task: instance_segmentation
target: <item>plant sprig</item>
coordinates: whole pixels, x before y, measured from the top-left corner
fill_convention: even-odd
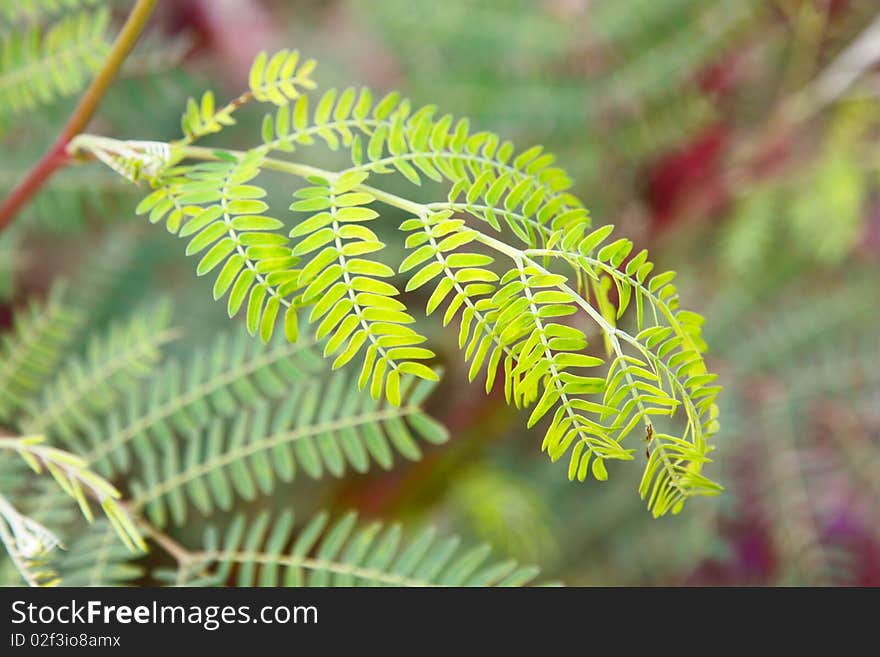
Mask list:
[[[46,445],[44,437],[40,435],[13,437],[0,437],[0,450],[10,450],[16,452],[31,468],[37,474],[48,472],[58,484],[63,491],[76,501],[82,513],[90,523],[95,519],[88,497],[97,501],[119,537],[131,551],[146,551],[146,545],[139,530],[118,501],[121,497],[121,493],[113,485],[89,469],[85,460],[66,451]]]
[[[213,133],[232,123],[235,101],[216,114],[212,98],[186,110],[184,140],[165,145],[80,135],[71,146],[72,152],[93,154],[135,181],[147,180],[154,189],[136,210],[188,241],[187,255],[199,255],[197,275],[215,275],[214,297],[226,296],[230,317],[244,310],[248,331],[268,342],[280,320],[289,341],[296,342],[300,314],[313,324],[336,368],[360,357],[359,387],[398,405],[403,378],[432,378],[434,372],[421,362],[434,358],[394,280],[403,275],[405,292],[427,291],[427,315],[444,308],[443,324],[459,320],[459,345],[470,364],[470,379],[485,371],[487,392],[500,380],[509,404],[532,408],[528,424],[547,423],[542,447],[554,461],[568,454],[569,479],[608,478],[607,461],[633,460],[637,449],[629,442],[640,425],[651,442],[640,491],[655,516],[679,512],[687,497],[717,494],[722,488],[702,474],[718,426],[717,387],[703,360],[702,316],[680,308],[673,272],[655,273],[645,250],[635,254],[630,239],[611,240],[612,226],[592,227],[588,212],[570,191],[571,179],[539,145],[520,152],[492,132],[473,132],[467,120],[438,114],[434,105],[416,109],[394,92],[375,102],[370,90],[328,90],[310,108],[311,61],[298,68],[299,55],[285,50],[272,57],[259,55],[251,72],[251,90],[242,96],[276,105],[263,123],[262,142],[247,151],[208,149],[191,144],[200,135],[199,120]],[[268,205],[258,175],[265,170],[280,171],[305,181],[290,207],[297,219],[292,226]],[[410,216],[400,226],[407,255],[399,262],[389,262],[385,246],[368,224],[381,218],[381,204],[402,210]],[[378,183],[392,173],[418,185],[425,178],[450,184],[444,201],[425,203],[385,191]],[[335,171],[270,156],[274,152],[293,153],[319,141],[332,150],[347,149],[352,165]],[[569,317],[584,314],[601,332],[609,357],[585,353],[589,336]],[[630,307],[638,330],[631,332],[621,325]],[[681,418],[684,429],[674,433],[671,418]]]

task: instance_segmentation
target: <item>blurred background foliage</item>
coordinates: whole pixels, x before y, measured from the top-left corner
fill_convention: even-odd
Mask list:
[[[728,489],[723,496],[694,501],[681,516],[653,521],[635,494],[637,472],[621,470],[607,482],[568,483],[540,453],[537,440],[498,398],[475,393],[455,353],[454,332],[426,326],[445,362],[447,375],[428,408],[453,434],[448,445],[428,448],[424,460],[382,472],[294,486],[298,507],[358,508],[364,516],[449,526],[516,558],[541,565],[546,575],[575,585],[724,584],[880,584],[880,199],[877,186],[880,163],[880,9],[874,0],[184,0],[161,3],[152,28],[103,104],[92,131],[122,138],[167,139],[177,136],[184,99],[211,85],[220,96],[238,94],[255,51],[291,45],[319,60],[321,86],[365,84],[381,91],[399,89],[417,104],[431,103],[524,145],[542,142],[570,172],[597,225],[615,223],[663,267],[677,269],[684,303],[706,315],[711,368],[722,374],[722,426],[712,472]],[[0,321],[5,325],[26,299],[44,294],[54,279],[90,269],[89,324],[95,329],[164,293],[174,300],[173,322],[196,341],[229,325],[172,237],[133,219],[135,196],[112,172],[92,166],[66,168],[0,238]],[[39,113],[16,101],[7,70],[0,64],[0,190],[8,189],[54,137],[82,84],[40,100]],[[31,25],[25,3],[0,3],[0,30],[8,33]],[[283,509],[293,490],[243,505]],[[240,134],[258,134],[258,113],[243,115]],[[127,2],[103,2],[118,19]]]

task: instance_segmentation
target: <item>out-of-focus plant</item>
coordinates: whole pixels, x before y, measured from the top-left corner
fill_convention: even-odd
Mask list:
[[[102,251],[107,257],[90,261],[67,303],[89,317],[62,359],[82,362],[85,345],[141,302],[173,286],[182,338],[163,346],[172,362],[155,366],[105,411],[89,412],[95,424],[42,429],[49,443],[77,455],[102,454],[90,467],[130,498],[150,498],[129,511],[155,529],[150,556],[134,559],[101,520],[85,532],[74,501],[13,458],[0,473],[0,486],[21,518],[31,518],[70,548],[35,569],[70,584],[133,580],[177,583],[281,582],[279,570],[254,565],[274,563],[299,583],[298,559],[273,547],[302,532],[317,509],[359,507],[362,515],[450,525],[516,559],[539,562],[554,576],[574,584],[777,583],[877,583],[880,548],[874,504],[877,454],[875,323],[876,273],[876,4],[869,0],[781,0],[777,2],[602,0],[401,2],[397,0],[254,3],[278,15],[277,36],[319,57],[325,81],[367,80],[375,90],[402,89],[417,107],[431,102],[522,143],[543,143],[574,175],[570,192],[587,201],[594,215],[614,222],[661,263],[677,263],[677,285],[709,319],[703,330],[713,348],[708,365],[722,374],[724,424],[715,457],[727,494],[687,506],[687,512],[654,524],[632,494],[637,473],[611,464],[609,480],[585,493],[532,453],[530,440],[513,439],[528,419],[506,406],[501,386],[484,398],[467,391],[469,363],[459,364],[457,336],[407,310],[416,331],[445,364],[443,391],[425,404],[459,439],[427,450],[404,446],[401,453],[420,462],[380,475],[360,474],[343,440],[341,462],[328,442],[314,440],[327,476],[313,489],[302,476],[287,484],[277,471],[270,487],[255,455],[248,484],[237,465],[220,460],[205,476],[187,476],[185,445],[231,445],[236,413],[259,423],[261,398],[269,421],[284,408],[254,372],[260,393],[221,403],[222,392],[165,415],[143,415],[148,394],[163,404],[189,385],[174,368],[198,369],[194,337],[215,332],[228,318],[208,301],[215,281],[193,278],[177,257],[175,238],[129,222],[134,196],[111,169],[64,165],[0,237],[0,287],[18,301],[82,259],[76,254]],[[179,128],[178,107],[205,87],[192,55],[217,53],[217,24],[230,15],[198,0],[164,5],[166,19],[196,28],[191,55],[156,31],[128,60],[97,114],[94,131],[173,142]],[[9,190],[71,114],[65,86],[52,85],[39,112],[7,116],[0,186]],[[0,4],[0,16],[23,33],[46,35],[72,11],[97,16],[106,0]],[[421,187],[373,171],[366,183],[419,204],[475,204],[465,196],[453,200],[415,164]],[[369,223],[384,262],[402,263],[409,253],[395,226],[417,214],[381,203],[382,220]],[[295,156],[332,173],[354,166],[351,141],[338,132],[339,151],[296,144]],[[206,142],[242,149],[254,146],[262,116],[248,106],[234,114],[238,127]],[[270,171],[258,178],[270,207],[288,206],[290,186]],[[588,299],[607,319],[620,300],[618,289],[598,287]],[[355,394],[353,378],[324,377],[320,356],[309,370],[319,390],[333,382]],[[603,332],[578,315],[562,319],[601,349]],[[408,308],[428,303],[434,289],[427,284],[396,297]],[[514,229],[500,213],[501,240],[520,248]],[[214,499],[213,479],[229,476],[231,494]],[[194,514],[210,513],[219,528],[205,535]],[[489,226],[466,210],[456,215],[481,233]],[[42,380],[31,394],[38,401],[58,387]],[[352,542],[351,555],[370,540],[372,529]],[[297,517],[290,518],[281,499],[296,499]],[[631,330],[634,307],[620,319],[620,330]],[[91,568],[83,564],[84,553],[102,557]],[[346,518],[338,535],[357,536]],[[386,280],[400,290],[406,282],[397,275]],[[113,47],[106,29],[97,47]],[[65,230],[65,249],[52,236]],[[115,238],[96,243],[96,231]],[[287,134],[297,132],[291,111]],[[4,581],[21,581],[11,568]]]

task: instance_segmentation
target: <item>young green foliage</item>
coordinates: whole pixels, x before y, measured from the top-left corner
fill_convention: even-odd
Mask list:
[[[406,377],[434,378],[424,361],[435,357],[413,325],[412,305],[401,301],[395,273],[405,276],[405,292],[427,291],[427,315],[444,308],[444,325],[458,319],[460,344],[474,379],[485,370],[487,392],[500,378],[509,404],[532,409],[527,424],[545,423],[543,447],[554,461],[567,455],[569,479],[608,478],[607,461],[633,459],[642,438],[648,442],[648,458],[639,492],[655,516],[678,512],[689,496],[716,494],[721,488],[701,473],[718,427],[715,399],[720,389],[703,362],[702,317],[680,308],[672,272],[655,274],[644,250],[634,255],[632,241],[611,238],[612,226],[594,229],[582,202],[568,191],[573,181],[539,145],[520,152],[491,132],[473,132],[467,120],[439,115],[434,105],[416,109],[394,92],[375,102],[370,90],[328,90],[310,110],[309,98],[292,85],[270,92],[293,56],[284,51],[275,57],[259,56],[252,71],[251,91],[240,98],[264,100],[279,106],[263,122],[262,143],[247,151],[213,150],[190,145],[197,130],[167,147],[81,136],[72,149],[92,152],[134,180],[147,179],[154,188],[136,210],[188,241],[187,254],[200,254],[197,275],[215,275],[214,297],[226,296],[230,317],[245,309],[248,331],[268,341],[280,321],[289,340],[296,342],[299,310],[306,311],[336,368],[363,354],[358,385],[398,406]],[[278,171],[308,181],[295,195],[293,227],[269,208],[258,175],[265,170]],[[380,218],[380,205],[396,207],[410,216],[400,227],[408,253],[400,262],[388,263],[387,250],[367,224]],[[428,204],[375,187],[388,174],[396,174],[418,186],[424,178],[449,184],[447,198]],[[333,171],[270,156],[275,152],[291,153],[320,141],[331,150],[347,149],[352,165]],[[607,357],[585,352],[590,341],[577,316],[585,316],[601,332]],[[623,329],[621,322],[635,323],[635,331]]]
[[[298,51],[281,50],[270,59],[264,51],[258,56],[251,69],[249,77],[249,90],[221,108],[215,108],[214,92],[206,91],[199,102],[192,98],[188,100],[186,110],[181,119],[181,126],[185,137],[177,143],[188,144],[209,134],[219,132],[226,126],[235,125],[235,119],[231,116],[237,108],[252,99],[264,102],[269,102],[282,107],[299,97],[302,89],[312,89],[316,86],[309,76],[317,64],[313,59],[301,62]]]
[[[40,436],[27,436],[18,438],[0,438],[0,450],[8,450],[15,451],[37,475],[47,471],[64,492],[76,501],[84,516],[91,522],[94,518],[87,495],[98,502],[119,537],[131,551],[146,551],[146,546],[139,531],[128,514],[118,503],[121,494],[114,486],[88,469],[87,464],[82,458],[59,449],[44,445],[44,438]]]

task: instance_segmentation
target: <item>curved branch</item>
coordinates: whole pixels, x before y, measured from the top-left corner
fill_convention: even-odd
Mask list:
[[[16,214],[42,187],[57,170],[70,162],[72,158],[67,152],[67,146],[71,139],[81,132],[91,119],[122,64],[132,49],[145,26],[158,0],[138,0],[113,45],[104,65],[82,97],[56,140],[40,160],[11,192],[7,196],[0,207],[0,232],[10,223]]]

